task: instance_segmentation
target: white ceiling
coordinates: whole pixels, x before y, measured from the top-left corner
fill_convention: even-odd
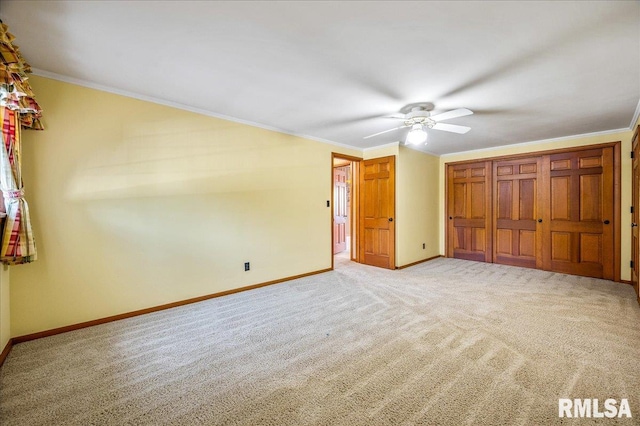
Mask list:
[[[431,129],[425,151],[442,154],[545,139],[630,128],[640,100],[640,1],[625,1],[369,2],[365,1],[341,2],[38,1],[1,1],[0,18],[8,25],[24,55],[36,73],[112,90],[312,138],[363,148],[404,140],[406,129],[363,140],[364,136],[400,125],[382,116],[398,112],[405,105],[418,102],[433,102],[436,112],[465,107],[476,112],[471,116],[458,118],[447,122],[472,127],[465,136]]]

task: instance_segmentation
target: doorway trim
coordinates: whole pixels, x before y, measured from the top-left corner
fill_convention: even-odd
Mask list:
[[[331,182],[330,214],[330,222],[331,240],[330,244],[331,262],[331,270],[334,270],[334,256],[333,252],[334,242],[333,226],[334,216],[333,196],[334,190],[334,176],[333,172],[335,159],[347,160],[351,162],[351,196],[350,219],[351,238],[350,243],[351,261],[359,262],[359,237],[356,230],[359,222],[358,216],[359,210],[359,186],[354,176],[358,176],[360,164],[363,158],[332,152],[331,155],[331,161],[330,178]]]

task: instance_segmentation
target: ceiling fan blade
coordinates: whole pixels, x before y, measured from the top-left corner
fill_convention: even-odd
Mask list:
[[[446,131],[460,134],[464,134],[468,132],[471,128],[466,126],[455,125],[443,123],[437,123],[431,128],[438,130]]]
[[[430,118],[436,121],[441,121],[455,118],[473,114],[471,110],[464,108],[461,108],[432,116]]]
[[[367,136],[362,139],[367,139],[376,136],[392,131],[407,127],[409,127],[405,125],[402,126],[390,129]]]

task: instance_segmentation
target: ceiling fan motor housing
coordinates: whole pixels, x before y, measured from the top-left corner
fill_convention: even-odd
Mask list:
[[[430,112],[426,110],[422,107],[414,107],[406,116],[405,125],[410,126],[417,124],[422,124],[430,128],[431,128],[435,125],[435,121],[430,118]]]

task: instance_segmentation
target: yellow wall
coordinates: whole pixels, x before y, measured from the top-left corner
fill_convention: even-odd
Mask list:
[[[396,170],[396,234],[397,240],[396,263],[398,267],[435,256],[440,255],[438,240],[441,219],[438,208],[439,172],[439,158],[404,146],[400,146]]]
[[[9,272],[9,267],[0,265],[0,353],[5,348],[11,337],[10,316],[10,295]]]
[[[31,83],[45,112],[45,132],[24,131],[24,182],[39,252],[38,262],[11,268],[11,336],[17,336],[331,267],[331,213],[325,202],[331,199],[331,151],[360,156],[362,152],[343,148],[43,78],[33,77]],[[243,264],[250,260],[252,270],[244,273]]]
[[[445,218],[445,198],[444,187],[445,163],[452,162],[540,151],[573,147],[603,143],[621,141],[621,244],[621,279],[626,280],[630,279],[629,263],[631,259],[631,237],[630,232],[631,218],[629,207],[631,203],[631,160],[629,156],[631,149],[631,139],[633,132],[629,131],[586,137],[569,138],[562,140],[529,144],[523,144],[494,149],[441,156],[440,161],[440,174],[441,178],[438,198],[440,217]],[[443,225],[440,229],[440,252],[445,253],[445,229]]]

